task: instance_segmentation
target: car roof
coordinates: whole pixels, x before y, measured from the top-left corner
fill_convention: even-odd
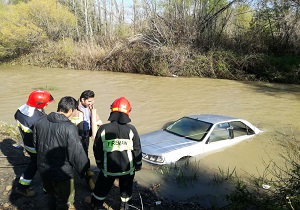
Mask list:
[[[235,120],[240,120],[237,118],[228,116],[213,114],[197,114],[193,115],[185,116],[187,117],[203,121],[214,124],[219,122]]]

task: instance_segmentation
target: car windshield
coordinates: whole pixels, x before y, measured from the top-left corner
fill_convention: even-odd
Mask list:
[[[209,123],[194,119],[186,117],[184,117],[169,125],[165,130],[167,131],[180,136],[188,138],[192,140],[200,141],[204,138],[207,133],[207,132],[212,125],[213,124]]]

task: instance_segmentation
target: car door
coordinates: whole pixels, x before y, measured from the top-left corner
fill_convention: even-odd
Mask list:
[[[233,136],[232,132],[232,128],[229,123],[221,123],[217,124],[212,128],[212,132],[211,132],[207,141],[203,148],[204,152],[205,153],[217,150],[219,150],[228,146],[233,143],[232,140],[233,140],[232,137]]]
[[[219,150],[235,144],[243,140],[248,138],[255,133],[254,131],[241,121],[231,121],[233,122],[220,123],[215,125],[212,130],[206,143],[204,146],[204,153]]]

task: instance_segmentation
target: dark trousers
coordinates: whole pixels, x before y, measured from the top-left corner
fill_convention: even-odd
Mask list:
[[[133,175],[115,176],[104,176],[103,172],[101,170],[96,180],[95,188],[93,194],[96,196],[92,196],[92,203],[97,206],[102,206],[103,203],[105,198],[109,192],[116,178],[120,179],[119,180],[120,194],[121,200],[130,200],[130,199],[132,195],[133,185],[134,173]],[[98,199],[95,197],[101,198],[103,199]]]
[[[26,188],[30,186],[30,184],[36,173],[38,169],[37,168],[37,155],[38,154],[29,152],[26,149],[26,151],[30,156],[30,161],[22,175],[22,176],[19,181],[19,186]]]
[[[74,204],[75,191],[74,184],[74,179],[67,179],[69,180],[59,181],[50,181],[44,180],[43,183],[44,190],[45,190],[47,194],[47,198],[48,206],[49,210],[67,210],[71,206]]]
[[[88,134],[84,134],[86,135],[80,135],[82,136],[82,140],[81,141],[85,152],[87,156],[87,158],[88,156],[89,158],[88,153],[89,145],[89,141],[90,139]],[[88,158],[88,162],[89,167],[87,168],[90,168],[90,159]]]

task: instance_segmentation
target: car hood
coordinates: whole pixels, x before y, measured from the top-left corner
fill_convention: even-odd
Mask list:
[[[163,130],[158,130],[160,131],[156,131],[142,135],[140,137],[141,141],[141,145],[143,153],[154,155],[159,155],[171,152],[172,151],[176,150],[199,143],[195,141],[181,137],[165,131]]]

